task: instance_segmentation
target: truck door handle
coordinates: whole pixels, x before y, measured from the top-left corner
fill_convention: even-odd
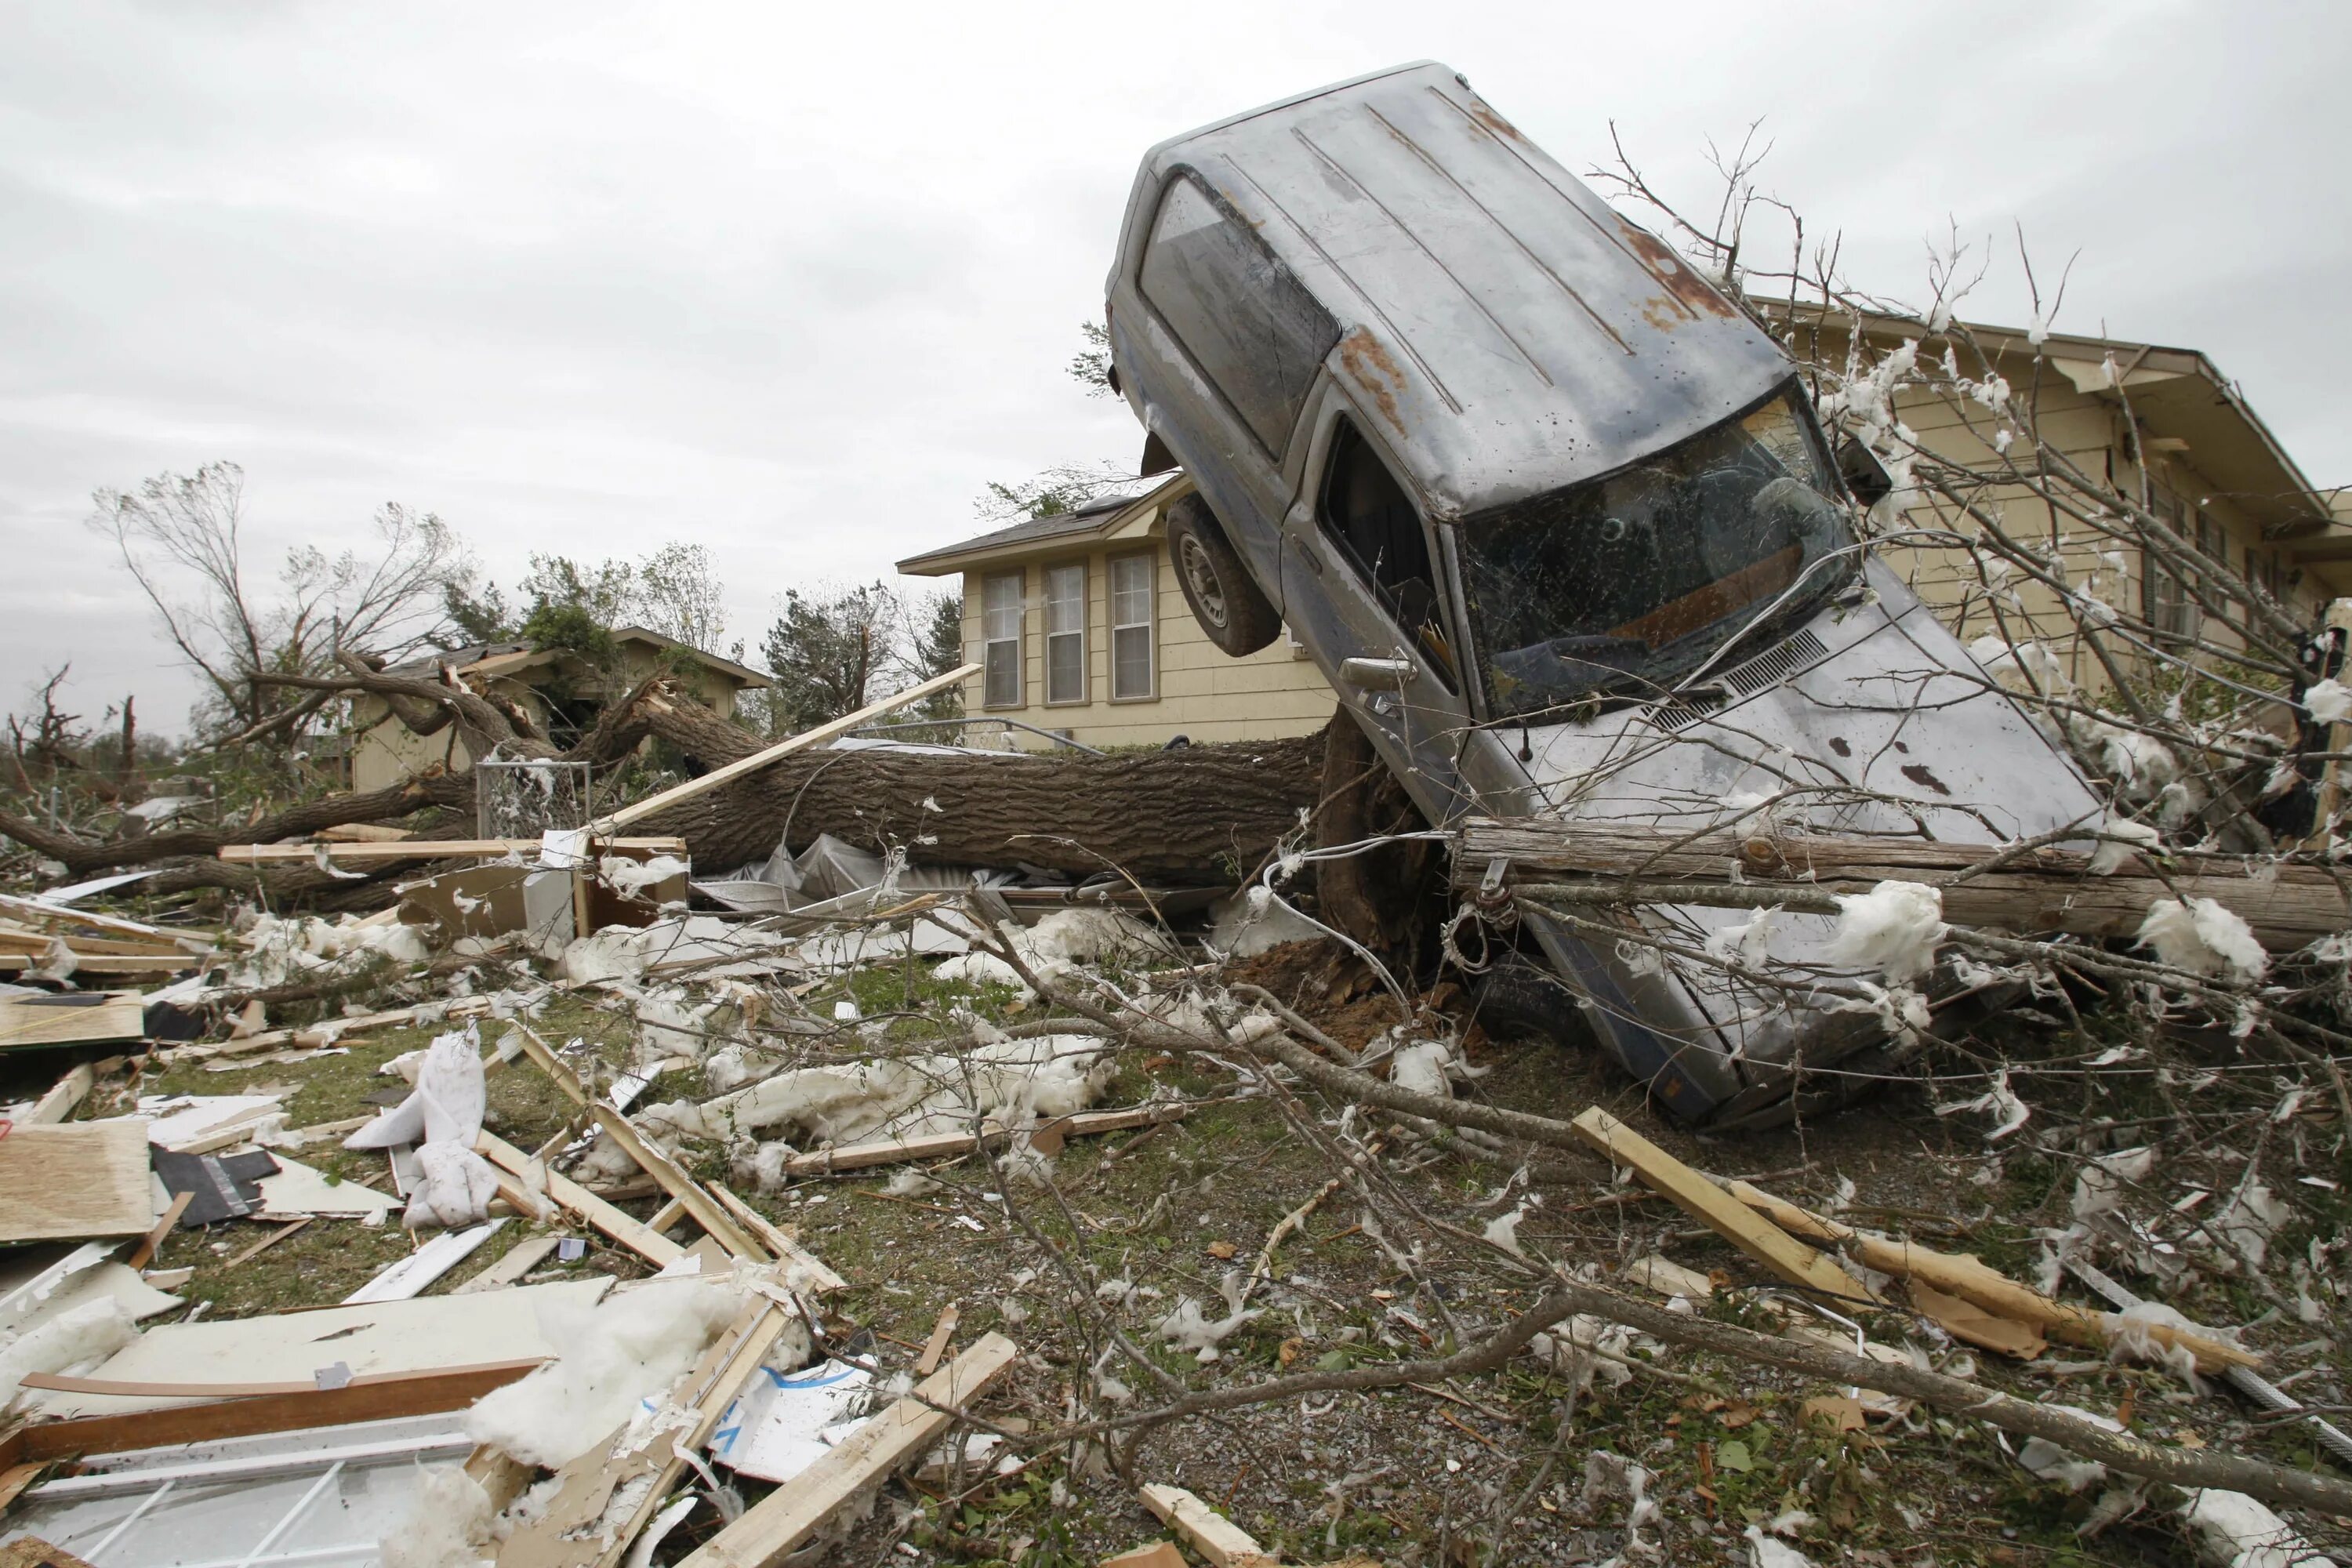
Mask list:
[[[1412,681],[1419,673],[1412,660],[1401,658],[1358,658],[1343,659],[1340,669],[1340,679],[1348,684],[1361,689],[1398,689]]]
[[[1296,547],[1301,558],[1318,578],[1325,574],[1325,567],[1318,554],[1313,548],[1303,542],[1297,542]]]

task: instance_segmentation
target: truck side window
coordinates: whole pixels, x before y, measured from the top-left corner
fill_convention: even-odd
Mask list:
[[[1318,509],[1319,526],[1395,620],[1410,646],[1433,661],[1439,679],[1449,691],[1456,689],[1453,652],[1445,634],[1425,531],[1416,507],[1373,448],[1344,417],[1335,430]]]
[[[1339,335],[1331,316],[1250,228],[1225,216],[1192,176],[1179,175],[1167,186],[1139,279],[1142,294],[1266,447],[1277,457],[1284,451],[1316,374]]]

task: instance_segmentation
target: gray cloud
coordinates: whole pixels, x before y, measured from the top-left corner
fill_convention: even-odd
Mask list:
[[[2320,308],[2352,248],[2331,165],[2352,127],[2339,82],[2351,26],[2334,11],[2261,6],[1677,7],[1199,5],[1174,15],[1036,6],[806,8],[150,6],[93,3],[0,11],[0,530],[15,568],[0,579],[0,704],[69,657],[84,710],[134,689],[155,723],[175,723],[189,690],[81,519],[91,489],[226,457],[245,464],[257,552],[353,539],[387,499],[442,512],[508,577],[533,549],[635,555],[670,537],[709,544],[729,580],[735,632],[751,637],[789,584],[885,572],[895,557],[965,533],[982,481],[1137,449],[1125,410],[1084,398],[1061,372],[1099,291],[1135,163],[1154,140],[1259,101],[1412,57],[1443,57],[1572,169],[1605,157],[1612,120],[1665,186],[1704,196],[1704,145],[1765,118],[1767,185],[1843,235],[1849,271],[1887,294],[1917,294],[1926,241],[1949,221],[2000,259],[1971,309],[1994,320],[2023,317],[2012,222],[2051,273],[2079,250],[2063,326],[2204,348],[2235,376],[2318,483],[2352,479],[2340,316]]]

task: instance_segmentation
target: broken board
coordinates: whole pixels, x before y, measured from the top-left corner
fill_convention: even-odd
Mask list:
[[[129,1120],[51,1125],[18,1125],[0,1140],[0,1244],[145,1235],[156,1221],[144,1121]]]
[[[70,993],[0,1001],[0,1051],[39,1046],[131,1043],[143,1038],[143,1007],[136,993]]]

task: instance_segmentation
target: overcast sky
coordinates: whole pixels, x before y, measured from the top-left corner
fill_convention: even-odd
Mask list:
[[[1444,59],[1572,171],[1607,156],[1610,121],[1666,188],[1705,194],[1704,148],[1761,117],[1775,146],[1762,183],[1843,236],[1848,273],[1884,294],[1919,296],[1926,244],[1950,221],[2001,258],[1969,313],[2021,321],[2013,222],[2050,271],[2080,250],[2060,328],[2200,348],[2235,378],[2317,485],[2352,482],[2352,330],[2342,304],[2352,233],[2340,163],[2352,143],[2352,8],[2332,5],[1397,4],[1086,6],[127,4],[0,4],[0,709],[68,658],[83,713],[135,690],[148,727],[177,728],[192,691],[86,519],[91,490],[226,458],[245,466],[252,558],[266,564],[293,542],[355,542],[387,500],[441,513],[504,581],[535,551],[635,557],[670,539],[707,544],[729,584],[731,635],[756,643],[784,586],[887,573],[894,558],[974,532],[973,496],[1058,462],[1134,458],[1140,437],[1123,404],[1087,400],[1063,370],[1100,294],[1133,169],[1154,140],[1277,97],[1422,56]]]

